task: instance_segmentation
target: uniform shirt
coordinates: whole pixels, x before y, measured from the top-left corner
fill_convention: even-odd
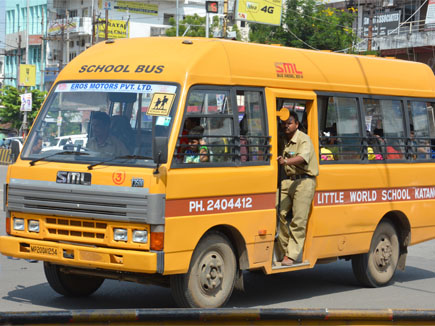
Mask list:
[[[122,142],[112,135],[109,135],[106,140],[103,144],[98,144],[96,138],[91,138],[87,146],[91,150],[103,154],[102,156],[112,156],[114,157],[127,155],[130,153],[126,147]]]
[[[285,158],[290,158],[300,156],[305,160],[305,163],[298,165],[285,165],[285,171],[288,176],[295,175],[299,175],[306,174],[312,176],[317,176],[319,173],[318,164],[313,145],[308,135],[297,129],[295,133],[289,142],[285,145],[282,156]]]

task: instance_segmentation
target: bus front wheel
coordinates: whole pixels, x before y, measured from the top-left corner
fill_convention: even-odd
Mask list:
[[[44,261],[44,272],[47,280],[52,289],[58,293],[65,296],[74,297],[81,297],[88,296],[95,292],[100,287],[104,280],[104,278],[99,277],[82,275],[72,274],[66,273],[61,270],[61,266],[45,262]]]
[[[233,247],[227,237],[221,233],[217,232],[213,232],[208,234],[200,241],[193,254],[189,269],[186,274],[173,275],[171,278],[171,288],[174,299],[178,306],[192,308],[216,308],[224,305],[231,296],[235,282],[237,265]]]
[[[363,285],[369,287],[380,287],[388,284],[392,279],[397,267],[399,256],[399,242],[396,229],[390,221],[382,221],[375,230],[371,243],[369,253],[357,255],[352,258],[352,266],[354,274],[358,281]]]

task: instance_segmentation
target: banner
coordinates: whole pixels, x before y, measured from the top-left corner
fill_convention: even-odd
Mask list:
[[[22,86],[28,87],[29,86],[35,86],[36,84],[36,67],[37,66],[33,65],[20,64],[20,68],[19,85]]]
[[[435,0],[429,0],[426,16],[425,23],[427,28],[435,28]]]
[[[108,23],[108,39],[124,38],[128,38],[127,31],[128,26],[129,28],[129,23],[126,22],[122,20],[109,20]],[[103,22],[99,24],[98,25],[98,37],[101,38],[105,38],[105,23]]]
[[[373,16],[371,24],[372,26],[372,33],[371,37],[379,37],[386,36],[394,34],[398,34],[399,30],[398,29],[400,22],[401,15],[401,11],[395,11],[380,13]],[[368,37],[369,32],[370,20],[370,16],[363,16],[363,27],[364,37]]]
[[[282,4],[282,0],[257,0],[253,1],[245,0],[239,0],[237,4],[236,12],[234,17],[238,20],[246,21],[271,25],[281,25]]]
[[[25,111],[30,112],[32,109],[32,93],[26,93],[20,95],[21,100],[21,104],[20,111]]]
[[[113,9],[117,11],[123,12],[127,12],[131,14],[140,14],[158,16],[158,4],[152,4],[135,1],[108,1],[98,0],[98,9],[106,9],[111,10]]]

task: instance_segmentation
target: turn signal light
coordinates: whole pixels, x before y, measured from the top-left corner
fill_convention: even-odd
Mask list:
[[[164,233],[162,232],[151,232],[151,236],[150,249],[153,250],[159,251],[163,250],[164,237]]]
[[[6,218],[6,232],[9,236],[11,233],[11,218]]]

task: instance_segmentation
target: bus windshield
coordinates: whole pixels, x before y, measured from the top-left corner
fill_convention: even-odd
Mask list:
[[[85,163],[95,164],[126,165],[153,165],[152,152],[152,139],[157,136],[164,137],[169,136],[175,111],[177,89],[177,85],[118,82],[72,82],[58,84],[51,93],[44,106],[30,134],[22,153],[22,159]]]

